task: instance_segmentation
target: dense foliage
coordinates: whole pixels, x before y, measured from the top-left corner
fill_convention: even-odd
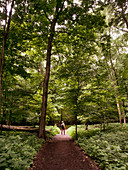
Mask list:
[[[90,129],[86,131],[85,130],[83,126],[79,128],[78,133],[78,139],[77,144],[86,151],[87,154],[95,160],[99,164],[101,168],[105,168],[107,170],[113,169],[117,170],[121,169],[119,170],[127,169],[128,167],[128,139],[127,135],[128,127],[127,125],[122,125],[124,126],[117,124],[110,124],[109,126],[108,124],[106,131],[104,132],[99,130],[101,129],[99,128]],[[70,130],[69,128],[69,134],[71,134],[73,138],[75,133],[74,131],[73,133],[73,128],[72,126]]]
[[[9,135],[6,131],[3,136],[0,136],[0,153],[1,151],[0,158],[0,169],[4,170],[4,169],[8,168],[9,169],[25,169],[29,168],[30,164],[32,164],[34,158],[37,151],[40,149],[42,142],[45,142],[41,139],[38,139],[36,135],[36,134],[27,133],[21,132],[10,132]]]
[[[44,140],[40,138],[40,139],[38,138],[36,132],[35,134],[26,132],[3,132],[3,135],[0,136],[0,169],[3,170],[7,169],[10,170],[15,170],[20,169],[25,170],[29,168],[33,163],[33,159],[34,159],[36,154],[39,150],[44,142],[45,142]],[[59,128],[51,126],[46,128],[47,131],[48,129],[47,138],[52,138],[52,137],[60,132]]]
[[[31,1],[27,0],[9,1],[5,2],[2,0],[0,4],[0,30],[1,48],[4,40],[3,35],[6,34],[5,39],[6,37],[3,60],[3,66],[0,72],[1,78],[0,106],[1,113],[0,117],[2,124],[30,124],[34,125],[39,124],[39,119],[41,115],[41,108],[44,76],[45,76],[47,50],[49,37],[51,34],[53,37],[51,51],[51,75],[49,84],[47,105],[46,124],[54,124],[63,119],[70,123],[76,122],[77,116],[81,117],[80,121],[85,121],[86,117],[91,123],[95,118],[95,122],[104,123],[112,121],[117,121],[119,116],[120,123],[125,122],[127,117],[128,93],[127,85],[128,81],[127,43],[128,34],[127,33],[128,23],[127,14],[127,1],[104,0],[104,4],[101,0],[96,1],[62,1]],[[51,33],[51,25],[53,17],[58,16],[56,22],[54,33]],[[9,21],[10,3],[15,2],[12,11],[12,15]],[[61,9],[63,2],[64,2],[63,8],[56,16],[56,11]]]
[[[60,128],[56,126],[46,126],[46,128],[47,134],[46,132],[47,138],[51,138],[57,134],[61,133],[60,132]]]
[[[78,124],[83,123],[87,125],[99,123],[102,127],[102,131],[106,129],[106,124],[113,122],[118,122],[126,124],[128,117],[128,36],[128,0],[122,0],[56,0],[1,0],[0,5],[0,99],[0,125],[2,134],[2,124],[13,125],[24,125],[39,126],[40,137],[45,137],[45,125],[51,125],[60,124],[61,120],[64,120],[66,124],[75,124],[75,134],[70,128],[73,138],[77,138],[77,127],[78,125],[78,142],[92,157],[102,161],[101,166],[109,169],[116,168],[127,168],[127,147],[122,144],[127,141],[126,132],[127,126],[120,127],[114,135],[115,126],[109,134],[109,130],[102,134],[98,129],[86,131],[80,130]],[[0,137],[1,143],[2,158],[0,164],[1,168],[17,168],[17,161],[21,167],[27,167],[31,162],[35,153],[39,147],[38,142],[35,136],[28,134],[27,140],[24,139],[25,134],[20,133],[15,135],[4,135]],[[46,135],[51,137],[60,131],[55,125],[55,127],[46,127]],[[33,144],[32,155],[28,153],[31,148],[30,142],[33,138]],[[19,153],[15,151],[21,149]],[[123,134],[123,137],[119,140]]]

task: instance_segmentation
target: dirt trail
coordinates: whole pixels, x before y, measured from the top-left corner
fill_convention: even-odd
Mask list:
[[[99,169],[94,161],[89,158],[72,140],[70,136],[66,134],[67,135],[58,135],[54,136],[52,140],[43,144],[43,146],[37,154],[33,164],[33,167],[29,169],[32,170],[99,170]]]

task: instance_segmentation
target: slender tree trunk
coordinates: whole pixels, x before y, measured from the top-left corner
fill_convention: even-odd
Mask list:
[[[63,119],[63,110],[61,108],[61,122]]]
[[[43,96],[42,100],[41,115],[40,121],[39,132],[39,137],[43,137],[41,138],[46,139],[45,132],[45,127],[46,111],[47,106],[48,90],[48,84],[50,76],[50,71],[51,57],[52,43],[55,31],[55,26],[57,22],[59,16],[63,8],[64,4],[64,1],[63,3],[60,10],[59,9],[58,4],[56,5],[56,9],[54,18],[51,22],[51,25],[50,34],[48,38],[47,54],[47,56],[46,71],[45,76],[43,84]],[[45,13],[48,20],[50,21],[50,20],[47,15],[46,13]]]
[[[41,116],[40,122],[39,133],[39,137],[42,137],[43,139],[47,138],[45,136],[45,125],[46,111],[47,105],[48,89],[48,85],[50,74],[50,70],[51,54],[52,45],[53,35],[53,31],[48,39],[47,55],[47,61],[46,68],[46,72],[43,84],[43,97],[42,101]]]
[[[126,117],[124,107],[124,101],[121,101],[121,104],[123,115],[124,124],[126,124]]]
[[[121,113],[121,109],[119,99],[119,93],[117,88],[118,86],[118,78],[114,67],[113,64],[111,56],[111,43],[110,45],[109,43],[110,47],[108,48],[109,52],[108,55],[109,57],[111,66],[109,68],[108,62],[107,64],[107,59],[106,61],[107,67],[110,74],[110,78],[112,81],[115,92],[115,97],[117,105],[117,108],[119,116],[119,120],[120,124],[122,124]],[[110,35],[110,29],[109,31],[109,37]]]
[[[110,75],[110,79],[112,80],[113,86],[115,92],[115,96],[117,107],[118,112],[119,116],[119,121],[121,125],[122,123],[121,114],[121,110],[119,102],[118,92],[117,91],[117,87],[116,83],[118,83],[115,71],[112,61],[111,56],[110,56],[111,70],[107,62],[106,60],[106,66],[107,64],[108,71]]]
[[[75,115],[75,127],[76,125],[75,130],[76,133],[75,137],[76,141],[78,139],[77,126],[77,112]]]
[[[79,76],[77,79],[77,83],[78,89],[77,87],[78,92],[77,90],[76,102],[76,106],[75,117],[75,121],[76,129],[75,127],[76,134],[75,139],[78,140],[78,134],[77,130],[78,132],[77,127],[77,116],[79,107],[78,106],[78,100],[80,89],[81,89],[80,85]]]
[[[119,116],[119,120],[120,124],[122,124],[121,113],[121,109],[119,100],[117,87],[118,85],[118,80],[116,72],[114,67],[113,64],[112,60],[111,55],[109,55],[110,59],[112,73],[113,77],[112,75],[114,89],[115,91],[115,97],[116,99],[118,112]]]
[[[116,87],[115,83],[113,86],[114,86],[115,94],[115,95],[117,106],[119,116],[119,120],[120,124],[122,124],[121,111],[121,110],[118,97]]]
[[[125,15],[124,9],[122,4],[122,16],[124,21],[125,21],[127,28],[128,30],[128,21]]]
[[[122,69],[121,70],[127,69],[125,67],[125,64],[122,59],[120,53],[119,48],[117,46],[118,56],[119,61],[122,65]],[[128,91],[127,86],[124,79],[124,75],[121,77],[123,77],[122,80],[124,85],[124,89],[126,93],[128,99]],[[122,73],[123,73],[123,72],[122,71]]]
[[[12,11],[14,4],[14,0],[12,0],[11,8],[9,14],[9,18],[7,22],[7,0],[5,2],[5,23],[4,28],[3,41],[1,53],[0,58],[0,122],[2,118],[2,80],[3,74],[4,60],[5,48],[8,35],[11,21]],[[1,134],[2,132],[2,121],[1,123]]]

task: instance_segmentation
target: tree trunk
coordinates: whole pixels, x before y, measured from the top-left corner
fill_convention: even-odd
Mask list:
[[[7,0],[5,2],[5,23],[4,28],[3,41],[1,53],[0,58],[0,122],[2,118],[2,78],[3,74],[4,60],[5,48],[8,35],[10,26],[11,19],[13,6],[14,6],[14,0],[12,0],[11,9],[10,8],[8,23],[7,20]],[[2,121],[1,123],[1,133],[2,131]]]
[[[61,108],[61,123],[63,120],[63,110]]]
[[[9,128],[11,126],[11,122],[12,110],[10,110],[9,119]]]
[[[60,10],[59,11],[58,3],[56,6],[55,16],[53,20],[52,19],[51,24],[50,35],[48,37],[47,55],[46,71],[44,80],[43,85],[43,96],[42,100],[41,115],[40,121],[39,132],[39,137],[43,137],[41,138],[46,139],[45,132],[45,127],[46,111],[47,105],[48,89],[48,84],[50,76],[50,69],[51,57],[52,43],[55,31],[55,26],[57,22],[57,20],[59,16],[59,15],[63,8],[64,2],[63,3]],[[50,21],[50,20],[46,14],[47,19]]]
[[[122,124],[121,111],[121,110],[118,97],[116,89],[116,85],[114,84],[115,95],[117,106],[119,116],[119,120],[120,124]]]
[[[115,95],[117,106],[119,116],[119,120],[120,124],[122,124],[121,113],[121,108],[119,103],[118,90],[117,92],[118,80],[117,75],[114,67],[113,64],[112,60],[111,55],[109,55],[110,59],[112,74],[113,86],[115,91]]]
[[[117,86],[116,83],[118,83],[115,71],[115,69],[114,69],[111,57],[110,55],[111,71],[109,66],[107,62],[106,60],[106,62],[107,68],[110,75],[110,78],[113,84],[113,87],[115,91],[115,96],[117,107],[119,118],[120,125],[121,123],[122,125],[121,114],[121,110],[119,102],[117,90]]]
[[[122,4],[122,16],[124,21],[125,21],[127,28],[128,30],[128,21],[125,15],[124,9]]]
[[[124,101],[125,100],[121,101],[121,104],[123,115],[124,124],[126,124],[126,117],[124,107]]]
[[[75,118],[75,123],[76,127],[75,131],[76,131],[75,139],[78,140],[78,136],[77,127],[77,117],[79,108],[78,105],[78,100],[80,89],[81,88],[80,85],[79,76],[77,79],[77,87],[78,85],[77,89],[78,91],[77,92],[76,101],[76,105]]]
[[[43,84],[43,97],[42,101],[41,116],[40,122],[39,133],[39,137],[42,137],[43,139],[47,138],[45,136],[45,125],[46,111],[47,105],[48,89],[48,85],[50,74],[50,69],[51,53],[52,43],[53,37],[53,33],[51,33],[50,37],[48,39],[47,55],[47,61],[46,68],[46,72]]]
[[[117,46],[118,56],[119,61],[122,65],[122,69],[121,70],[124,70],[126,69],[125,62],[122,60],[119,49]],[[126,83],[124,78],[124,74],[122,77],[123,77],[122,80],[124,85],[124,89],[126,93],[128,99],[128,91]],[[123,71],[122,72],[123,75]]]
[[[77,140],[78,139],[77,126],[77,114],[76,112],[75,119],[75,127],[76,125],[75,132],[76,132],[75,139]]]

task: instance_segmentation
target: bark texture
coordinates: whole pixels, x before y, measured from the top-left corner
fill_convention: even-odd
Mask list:
[[[49,20],[51,24],[50,33],[48,37],[47,53],[46,71],[44,80],[43,85],[43,96],[42,100],[41,115],[40,122],[39,133],[39,137],[43,137],[41,138],[46,139],[45,132],[45,127],[46,111],[47,105],[48,89],[48,84],[50,76],[50,70],[51,56],[52,44],[54,36],[55,30],[55,26],[59,17],[60,14],[62,10],[64,5],[64,0],[60,9],[59,8],[58,4],[57,3],[56,8],[54,18],[51,22],[47,15],[46,16],[48,20]]]

